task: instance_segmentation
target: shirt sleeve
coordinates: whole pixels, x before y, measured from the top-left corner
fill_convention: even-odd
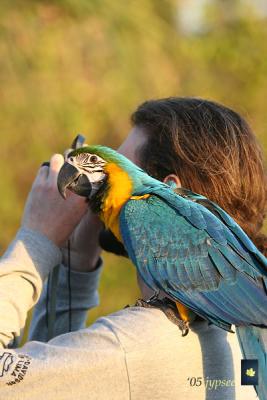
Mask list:
[[[27,313],[39,299],[42,288],[42,283],[46,278],[48,274],[53,267],[61,262],[61,253],[58,247],[45,236],[38,232],[25,228],[21,228],[3,256],[0,261],[0,348],[9,346],[19,334],[25,324]]]
[[[116,335],[104,322],[99,321],[88,328],[58,336],[47,343],[33,341],[26,343],[23,347],[15,349],[0,349],[0,397],[6,400],[28,400],[32,399],[47,400],[69,400],[74,399],[85,400],[89,399],[101,400],[108,399],[125,400],[130,398],[129,389],[129,384],[125,359],[125,353]]]
[[[63,400],[77,398],[81,399],[94,398],[99,400],[108,398],[111,393],[116,394],[116,399],[129,399],[129,386],[124,352],[117,337],[109,327],[102,323],[97,323],[89,329],[84,329],[58,336],[47,343],[32,341],[27,343],[21,348],[12,349],[8,348],[24,326],[28,310],[40,299],[43,283],[54,266],[61,263],[61,251],[43,235],[28,229],[21,228],[17,235],[0,261],[0,397],[6,400],[53,399]],[[100,264],[97,269],[88,274],[71,272],[71,279],[73,286],[73,305],[75,309],[74,324],[76,329],[84,325],[86,310],[98,302],[97,287],[101,269]],[[66,327],[65,318],[68,297],[66,281],[68,272],[62,264],[59,273],[57,334]],[[36,335],[42,328],[41,318],[36,318]]]
[[[51,285],[46,281],[39,301],[35,307],[30,327],[29,340],[36,340],[46,342],[51,338],[48,334],[48,313],[51,312],[51,290],[55,290],[56,297],[55,318],[53,328],[52,337],[71,331],[75,331],[80,329],[85,328],[88,310],[98,305],[99,301],[98,288],[99,281],[102,269],[102,260],[99,259],[96,269],[90,272],[84,272],[70,271],[70,275],[67,268],[61,264],[59,268],[58,283],[56,288],[52,289]]]

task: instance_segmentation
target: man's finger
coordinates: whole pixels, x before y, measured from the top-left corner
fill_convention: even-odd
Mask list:
[[[46,166],[41,166],[38,171],[33,183],[33,187],[37,186],[38,185],[44,184],[46,181],[48,176],[49,168]]]
[[[42,167],[47,166],[45,167],[50,167],[50,162],[48,161],[46,161],[42,163],[41,166]]]
[[[56,185],[57,183],[57,178],[59,171],[61,168],[64,162],[64,159],[62,155],[60,154],[55,154],[51,157],[50,162],[50,167],[49,169],[48,180],[52,182],[51,183]]]
[[[47,179],[49,172],[49,167],[44,165],[42,166],[41,166],[39,170],[38,175],[39,176],[42,178],[46,178]]]

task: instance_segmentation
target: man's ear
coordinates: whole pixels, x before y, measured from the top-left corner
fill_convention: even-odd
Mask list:
[[[164,178],[163,182],[170,186],[174,188],[177,187],[182,187],[181,182],[178,176],[174,174],[170,174]]]

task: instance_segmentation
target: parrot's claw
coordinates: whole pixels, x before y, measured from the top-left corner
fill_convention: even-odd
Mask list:
[[[167,298],[159,299],[157,297],[159,293],[155,294],[148,300],[138,299],[134,305],[134,307],[155,308],[157,308],[164,312],[164,313],[168,319],[176,325],[178,326],[178,327],[182,332],[182,336],[186,336],[188,334],[189,330],[189,322],[181,319],[176,306],[174,302]],[[128,306],[125,307],[129,307],[129,304]]]
[[[153,303],[153,301],[158,300],[158,297],[160,293],[160,290],[156,290],[158,291],[155,291],[151,297],[147,300],[145,301],[148,303]]]

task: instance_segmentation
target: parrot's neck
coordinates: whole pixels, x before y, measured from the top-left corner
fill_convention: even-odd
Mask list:
[[[121,241],[121,236],[119,226],[119,216],[122,206],[129,200],[132,195],[133,191],[133,184],[131,179],[127,173],[124,170],[114,163],[110,163],[105,166],[105,171],[108,177],[108,188],[102,199],[100,209],[100,217],[104,223],[107,229],[110,229],[117,238],[117,239]]]

